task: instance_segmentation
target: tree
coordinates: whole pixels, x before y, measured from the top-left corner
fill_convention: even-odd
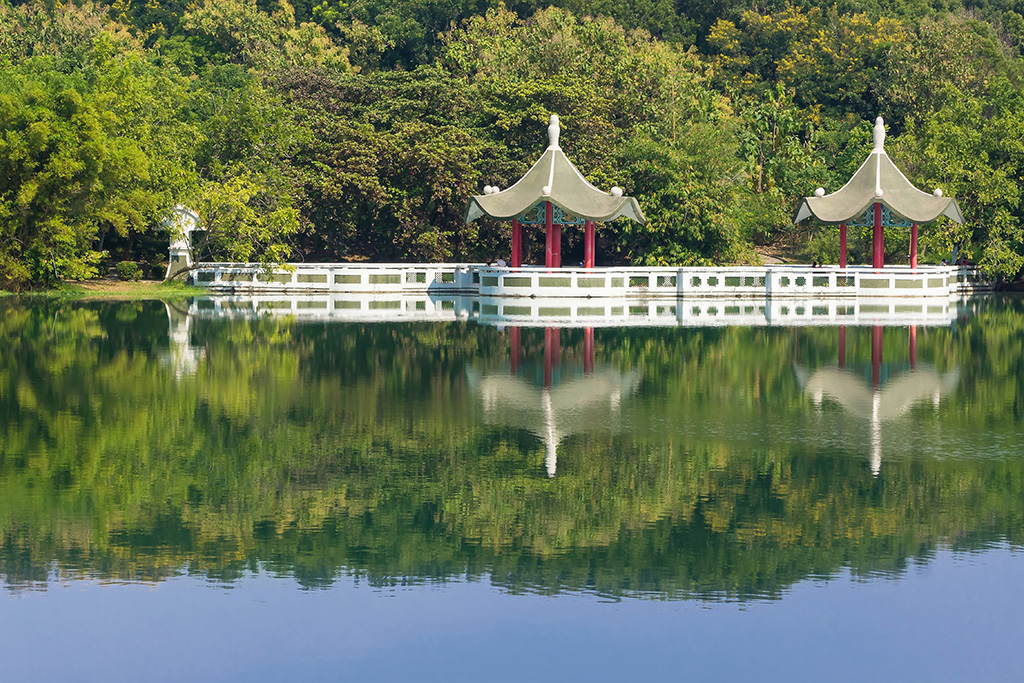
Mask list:
[[[0,67],[0,227],[0,286],[16,288],[94,275],[106,232],[125,236],[154,229],[159,216],[175,194],[189,187],[193,177],[185,143],[194,132],[176,116],[184,89],[181,79],[153,68],[142,57],[141,50],[121,28],[87,8],[59,7],[49,14],[34,6],[4,13],[29,36],[26,50],[15,50]],[[46,34],[56,37],[53,43],[40,42]],[[50,54],[35,55],[37,44]]]
[[[902,161],[904,170],[911,177],[924,178],[924,188],[937,187],[958,200],[967,221],[962,225],[943,220],[922,232],[922,245],[943,256],[954,254],[971,259],[990,272],[1011,280],[1018,277],[1024,267],[1024,223],[1022,217],[1020,176],[1024,170],[1024,100],[1017,88],[1005,82],[993,88],[993,97],[986,101],[961,91],[949,92],[945,98],[948,104],[940,110],[907,120],[906,130],[893,145],[891,154]]]
[[[276,11],[271,14],[262,10],[255,0],[202,0],[191,7],[182,18],[183,29],[204,39],[210,43],[211,52],[230,62],[240,63],[258,70],[288,66],[322,66],[343,71],[350,70],[347,49],[337,45],[321,26],[310,22],[296,24],[294,10],[288,0],[276,0]]]
[[[296,154],[295,165],[307,199],[304,209],[312,225],[301,243],[308,255],[321,258],[358,257],[392,260],[418,259],[439,260],[478,254],[487,247],[476,242],[474,225],[467,227],[462,219],[466,198],[477,190],[486,143],[468,124],[469,96],[467,88],[438,69],[423,67],[413,72],[344,76],[321,71],[291,71],[280,74],[274,84],[297,112],[298,122],[309,134],[306,144]]]

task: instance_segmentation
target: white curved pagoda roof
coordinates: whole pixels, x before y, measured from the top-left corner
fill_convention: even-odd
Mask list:
[[[604,222],[625,216],[643,225],[646,219],[636,199],[622,195],[618,187],[607,193],[590,184],[564,154],[558,144],[560,130],[558,116],[552,114],[548,128],[549,145],[542,156],[520,180],[505,190],[489,187],[485,187],[485,194],[470,197],[464,220],[468,223],[484,216],[504,220],[520,218],[542,201],[549,201],[571,215],[589,220]]]
[[[962,224],[964,219],[959,206],[955,199],[943,197],[940,189],[931,194],[918,190],[895,165],[884,150],[885,129],[882,117],[877,117],[874,129],[874,144],[872,152],[850,180],[839,191],[826,195],[820,187],[813,197],[806,197],[802,199],[793,220],[795,224],[812,216],[825,223],[845,223],[854,221],[865,213],[872,204],[878,202],[909,222],[921,224],[932,221],[942,215]]]

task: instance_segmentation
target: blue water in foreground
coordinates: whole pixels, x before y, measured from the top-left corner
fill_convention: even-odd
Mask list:
[[[834,680],[1014,681],[1024,679],[1024,658],[1020,657],[1020,614],[1024,614],[1023,555],[1003,547],[980,553],[941,552],[927,564],[909,567],[899,580],[860,580],[843,573],[827,580],[806,579],[788,590],[782,599],[746,602],[610,600],[588,595],[511,595],[480,581],[379,589],[345,580],[328,590],[300,590],[293,580],[256,573],[230,586],[182,576],[151,586],[76,580],[0,598],[0,654],[6,680],[153,681],[352,680],[491,681],[552,680]]]

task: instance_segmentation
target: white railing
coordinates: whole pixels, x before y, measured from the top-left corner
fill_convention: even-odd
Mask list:
[[[198,265],[192,276],[196,284],[215,290],[243,291],[336,292],[396,293],[425,291],[476,292],[478,277],[475,264],[291,264],[271,269],[252,264],[211,263]]]
[[[717,299],[899,297],[937,297],[986,288],[987,284],[977,269],[952,266],[925,266],[914,269],[904,266],[888,266],[883,269],[864,267],[755,266],[683,268],[660,267],[596,268],[497,267],[469,264],[294,264],[269,270],[250,264],[211,263],[201,265],[191,274],[197,284],[216,291],[243,292],[373,293],[378,294],[425,293],[476,294],[483,297],[615,298],[666,299],[711,297]]]
[[[869,296],[901,297],[942,296],[984,285],[977,270],[945,266],[927,266],[914,269],[890,266],[883,269],[856,267],[763,266],[753,267],[550,269],[535,267],[517,269],[480,267],[480,296],[520,297],[525,296],[569,297],[611,297],[631,296],[655,299],[689,297],[739,298],[819,298]]]

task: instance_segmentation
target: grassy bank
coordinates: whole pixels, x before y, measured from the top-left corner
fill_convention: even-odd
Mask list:
[[[126,281],[97,279],[93,280],[66,282],[60,287],[52,289],[24,292],[0,292],[0,295],[12,296],[78,299],[132,300],[158,299],[163,300],[188,298],[206,293],[206,290],[186,285],[180,282],[144,281]]]

